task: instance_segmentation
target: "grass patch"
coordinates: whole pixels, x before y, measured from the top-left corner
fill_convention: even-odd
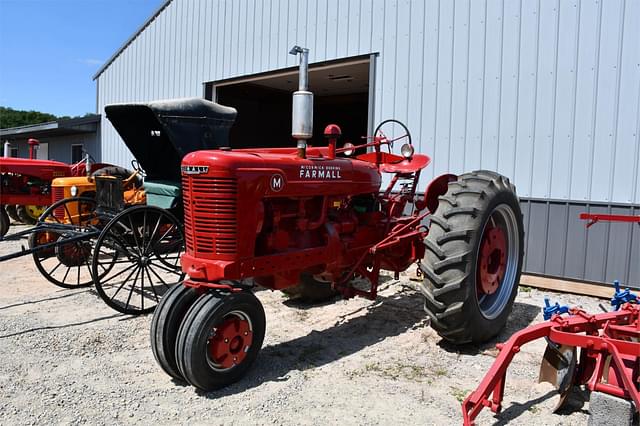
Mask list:
[[[354,371],[350,373],[350,377],[362,376],[374,374],[394,380],[402,379],[419,382],[422,382],[428,379],[428,372],[422,365],[405,363],[392,363],[390,364],[366,363],[363,369]]]
[[[461,404],[470,392],[469,390],[462,389],[455,387],[451,387],[450,390],[450,394],[459,401]]]
[[[538,407],[539,406],[533,405],[526,410],[530,412],[530,413],[535,414],[539,413],[542,410]]]
[[[438,377],[448,376],[448,371],[444,368],[436,368],[433,372],[437,378]]]
[[[532,289],[531,287],[525,286],[520,285],[519,287],[519,291],[525,293],[529,293],[533,290]]]

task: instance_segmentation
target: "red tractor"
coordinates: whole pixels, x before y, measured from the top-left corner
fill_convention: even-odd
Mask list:
[[[186,252],[180,261],[188,279],[167,292],[156,309],[151,326],[151,344],[155,358],[166,373],[207,392],[239,380],[254,363],[265,336],[265,313],[251,289],[257,285],[274,290],[334,288],[347,299],[356,295],[375,299],[382,268],[398,274],[416,262],[424,280],[420,287],[431,324],[444,339],[457,343],[486,341],[496,335],[505,324],[515,298],[522,265],[524,232],[518,198],[508,179],[494,172],[478,171],[457,176],[448,173],[433,180],[424,193],[417,192],[420,173],[431,161],[426,155],[415,154],[409,132],[403,124],[391,119],[382,123],[364,144],[337,146],[340,128],[330,124],[325,130],[328,147],[307,147],[306,141],[311,137],[313,96],[307,89],[307,50],[296,47],[290,53],[300,54],[300,88],[293,96],[293,136],[298,142],[297,149],[286,148],[197,151],[184,156],[182,167]],[[392,152],[394,142],[402,141],[401,156]],[[388,187],[381,191],[382,174],[390,175]]]
[[[29,139],[30,151],[30,158],[16,158],[0,157],[0,237],[4,236],[9,228],[10,218],[28,224],[33,224],[48,205],[52,204],[51,183],[53,179],[61,177],[78,176],[86,176],[88,161],[82,161],[71,165],[56,161],[34,159],[34,152],[38,145],[38,141],[34,139]],[[96,170],[109,165],[102,164],[94,164],[92,169]]]

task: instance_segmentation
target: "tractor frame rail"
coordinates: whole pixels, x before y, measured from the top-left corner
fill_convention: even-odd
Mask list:
[[[568,318],[555,313],[550,320],[524,329],[516,333],[504,343],[496,345],[500,353],[478,387],[464,401],[462,405],[464,425],[473,425],[475,419],[484,407],[488,407],[496,414],[501,411],[507,369],[512,360],[524,344],[543,337],[557,345],[564,345],[581,348],[578,367],[576,371],[576,381],[587,386],[592,391],[598,391],[634,401],[636,410],[640,410],[640,392],[637,387],[638,376],[637,365],[640,358],[640,305],[628,303],[616,311],[592,315],[576,308],[570,309]],[[602,376],[607,377],[606,383]]]

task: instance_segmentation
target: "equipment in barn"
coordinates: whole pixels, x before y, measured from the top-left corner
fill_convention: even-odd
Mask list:
[[[472,425],[476,417],[485,406],[500,414],[508,366],[524,344],[544,337],[548,342],[540,369],[539,381],[553,384],[561,396],[555,410],[562,406],[574,385],[586,385],[591,392],[600,392],[631,401],[635,404],[635,410],[640,412],[640,307],[637,296],[628,289],[622,290],[618,281],[614,281],[614,294],[610,302],[615,311],[593,315],[577,308],[550,304],[546,297],[543,312],[546,322],[531,326],[514,334],[504,343],[496,345],[500,353],[478,387],[463,401],[462,408],[465,425]],[[599,221],[614,221],[640,224],[640,216],[608,215],[582,213],[579,218],[589,221],[587,228]]]
[[[265,311],[251,290],[256,284],[276,291],[301,287],[334,288],[346,298],[360,296],[376,299],[381,269],[392,271],[397,275],[417,262],[425,280],[420,287],[432,326],[446,339],[455,342],[481,341],[495,336],[505,324],[516,294],[523,254],[523,229],[518,197],[508,179],[494,172],[478,171],[457,176],[448,173],[433,180],[423,194],[417,190],[421,172],[431,161],[428,156],[415,153],[408,127],[395,120],[385,120],[362,144],[337,146],[341,131],[337,124],[325,127],[326,147],[308,147],[313,96],[306,89],[307,49],[294,47],[291,53],[300,55],[300,90],[294,94],[292,136],[297,142],[296,148],[285,148],[197,151],[183,157],[182,166],[186,251],[180,261],[188,279],[168,292],[158,306],[151,325],[151,343],[155,358],[166,373],[206,391],[221,387],[240,379],[255,361],[265,334]],[[383,173],[390,177],[388,186],[381,191]],[[400,156],[392,151],[399,147]]]
[[[72,288],[94,284],[100,297],[111,307],[126,314],[138,314],[151,312],[167,289],[184,278],[177,261],[184,247],[182,225],[183,215],[180,182],[180,158],[195,149],[224,147],[228,144],[228,133],[236,114],[234,109],[221,106],[202,99],[185,99],[137,104],[110,105],[105,108],[106,114],[137,161],[131,163],[135,171],[123,180],[114,173],[93,175],[95,198],[80,197],[62,198],[46,210],[34,228],[4,238],[17,239],[29,234],[30,248],[0,257],[0,261],[32,253],[38,270],[51,282],[61,287]],[[57,182],[54,191],[78,190],[76,180]],[[142,189],[135,183],[142,174],[145,178]]]

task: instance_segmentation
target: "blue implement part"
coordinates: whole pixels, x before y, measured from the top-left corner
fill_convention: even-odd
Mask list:
[[[549,300],[546,296],[544,299],[545,306],[543,308],[543,316],[545,321],[549,320],[555,314],[563,314],[569,312],[569,306],[565,305],[561,305],[557,302],[553,305],[551,305]]]
[[[625,288],[625,290],[620,290],[620,283],[617,279],[614,282],[614,288],[615,290],[613,298],[611,300],[611,305],[614,306],[614,310],[618,311],[622,304],[631,302],[638,303],[638,296],[630,291],[629,288]]]

